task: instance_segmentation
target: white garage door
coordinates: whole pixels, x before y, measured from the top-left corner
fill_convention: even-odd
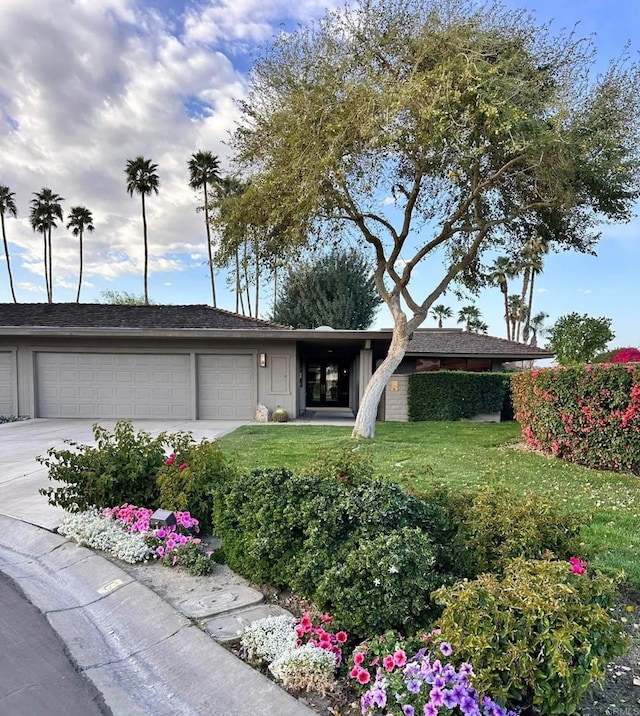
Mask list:
[[[253,355],[197,355],[198,383],[198,419],[236,419],[249,420],[254,419],[257,399],[254,383],[255,362]]]
[[[14,387],[14,354],[10,352],[0,352],[0,416],[9,416],[15,413],[15,409],[13,397]]]
[[[37,413],[39,417],[82,418],[171,418],[189,419],[190,415],[190,355],[168,354],[42,353],[36,353]]]

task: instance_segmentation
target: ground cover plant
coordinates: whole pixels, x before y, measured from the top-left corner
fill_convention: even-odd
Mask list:
[[[587,468],[535,453],[522,445],[518,423],[484,424],[458,422],[454,423],[380,423],[375,442],[366,446],[376,474],[421,491],[440,486],[475,490],[486,485],[508,488],[521,495],[528,493],[540,495],[579,514],[591,516],[591,521],[580,531],[588,552],[592,552],[591,565],[609,574],[623,570],[630,585],[640,590],[640,533],[637,528],[640,517],[640,484],[635,476]],[[268,426],[244,426],[221,440],[222,450],[235,453],[238,469],[252,469],[256,465],[304,470],[318,452],[339,449],[341,444],[354,445],[348,438],[349,429],[344,427],[292,425],[284,429]]]

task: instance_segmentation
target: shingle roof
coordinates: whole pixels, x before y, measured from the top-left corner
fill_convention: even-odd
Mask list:
[[[27,304],[0,304],[0,327],[29,327],[72,328],[86,327],[105,328],[174,329],[273,329],[290,330],[285,327],[268,321],[250,318],[220,309],[215,309],[206,305],[161,305],[139,306],[115,305],[111,304],[39,303]]]
[[[483,357],[509,357],[515,359],[530,359],[550,357],[554,354],[542,349],[496,337],[464,331],[460,329],[426,329],[415,331],[408,347],[407,355],[452,356]]]

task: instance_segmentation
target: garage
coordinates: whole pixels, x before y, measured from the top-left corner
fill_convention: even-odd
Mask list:
[[[14,371],[15,357],[13,353],[8,351],[0,351],[0,416],[9,416],[15,414],[14,395],[14,390],[15,378]]]
[[[37,352],[35,356],[36,388],[36,413],[38,417],[55,418],[190,418],[190,355],[180,354]]]
[[[209,355],[203,354],[197,356],[198,412],[198,419],[227,419],[250,420],[254,419],[257,400],[257,393],[255,385],[255,362],[253,354],[225,354]]]

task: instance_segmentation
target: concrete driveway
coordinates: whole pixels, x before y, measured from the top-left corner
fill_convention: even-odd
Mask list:
[[[110,420],[51,419],[32,419],[27,421],[0,424],[0,514],[22,520],[47,529],[53,529],[59,524],[62,510],[48,505],[46,498],[37,493],[39,488],[48,486],[47,470],[35,459],[39,456],[44,456],[50,447],[64,448],[66,439],[82,444],[94,444],[92,425],[96,422],[107,429],[112,430],[116,421]],[[187,431],[192,433],[195,440],[218,438],[243,425],[247,421],[205,421],[133,420],[135,431],[144,430],[153,435],[163,432]]]

